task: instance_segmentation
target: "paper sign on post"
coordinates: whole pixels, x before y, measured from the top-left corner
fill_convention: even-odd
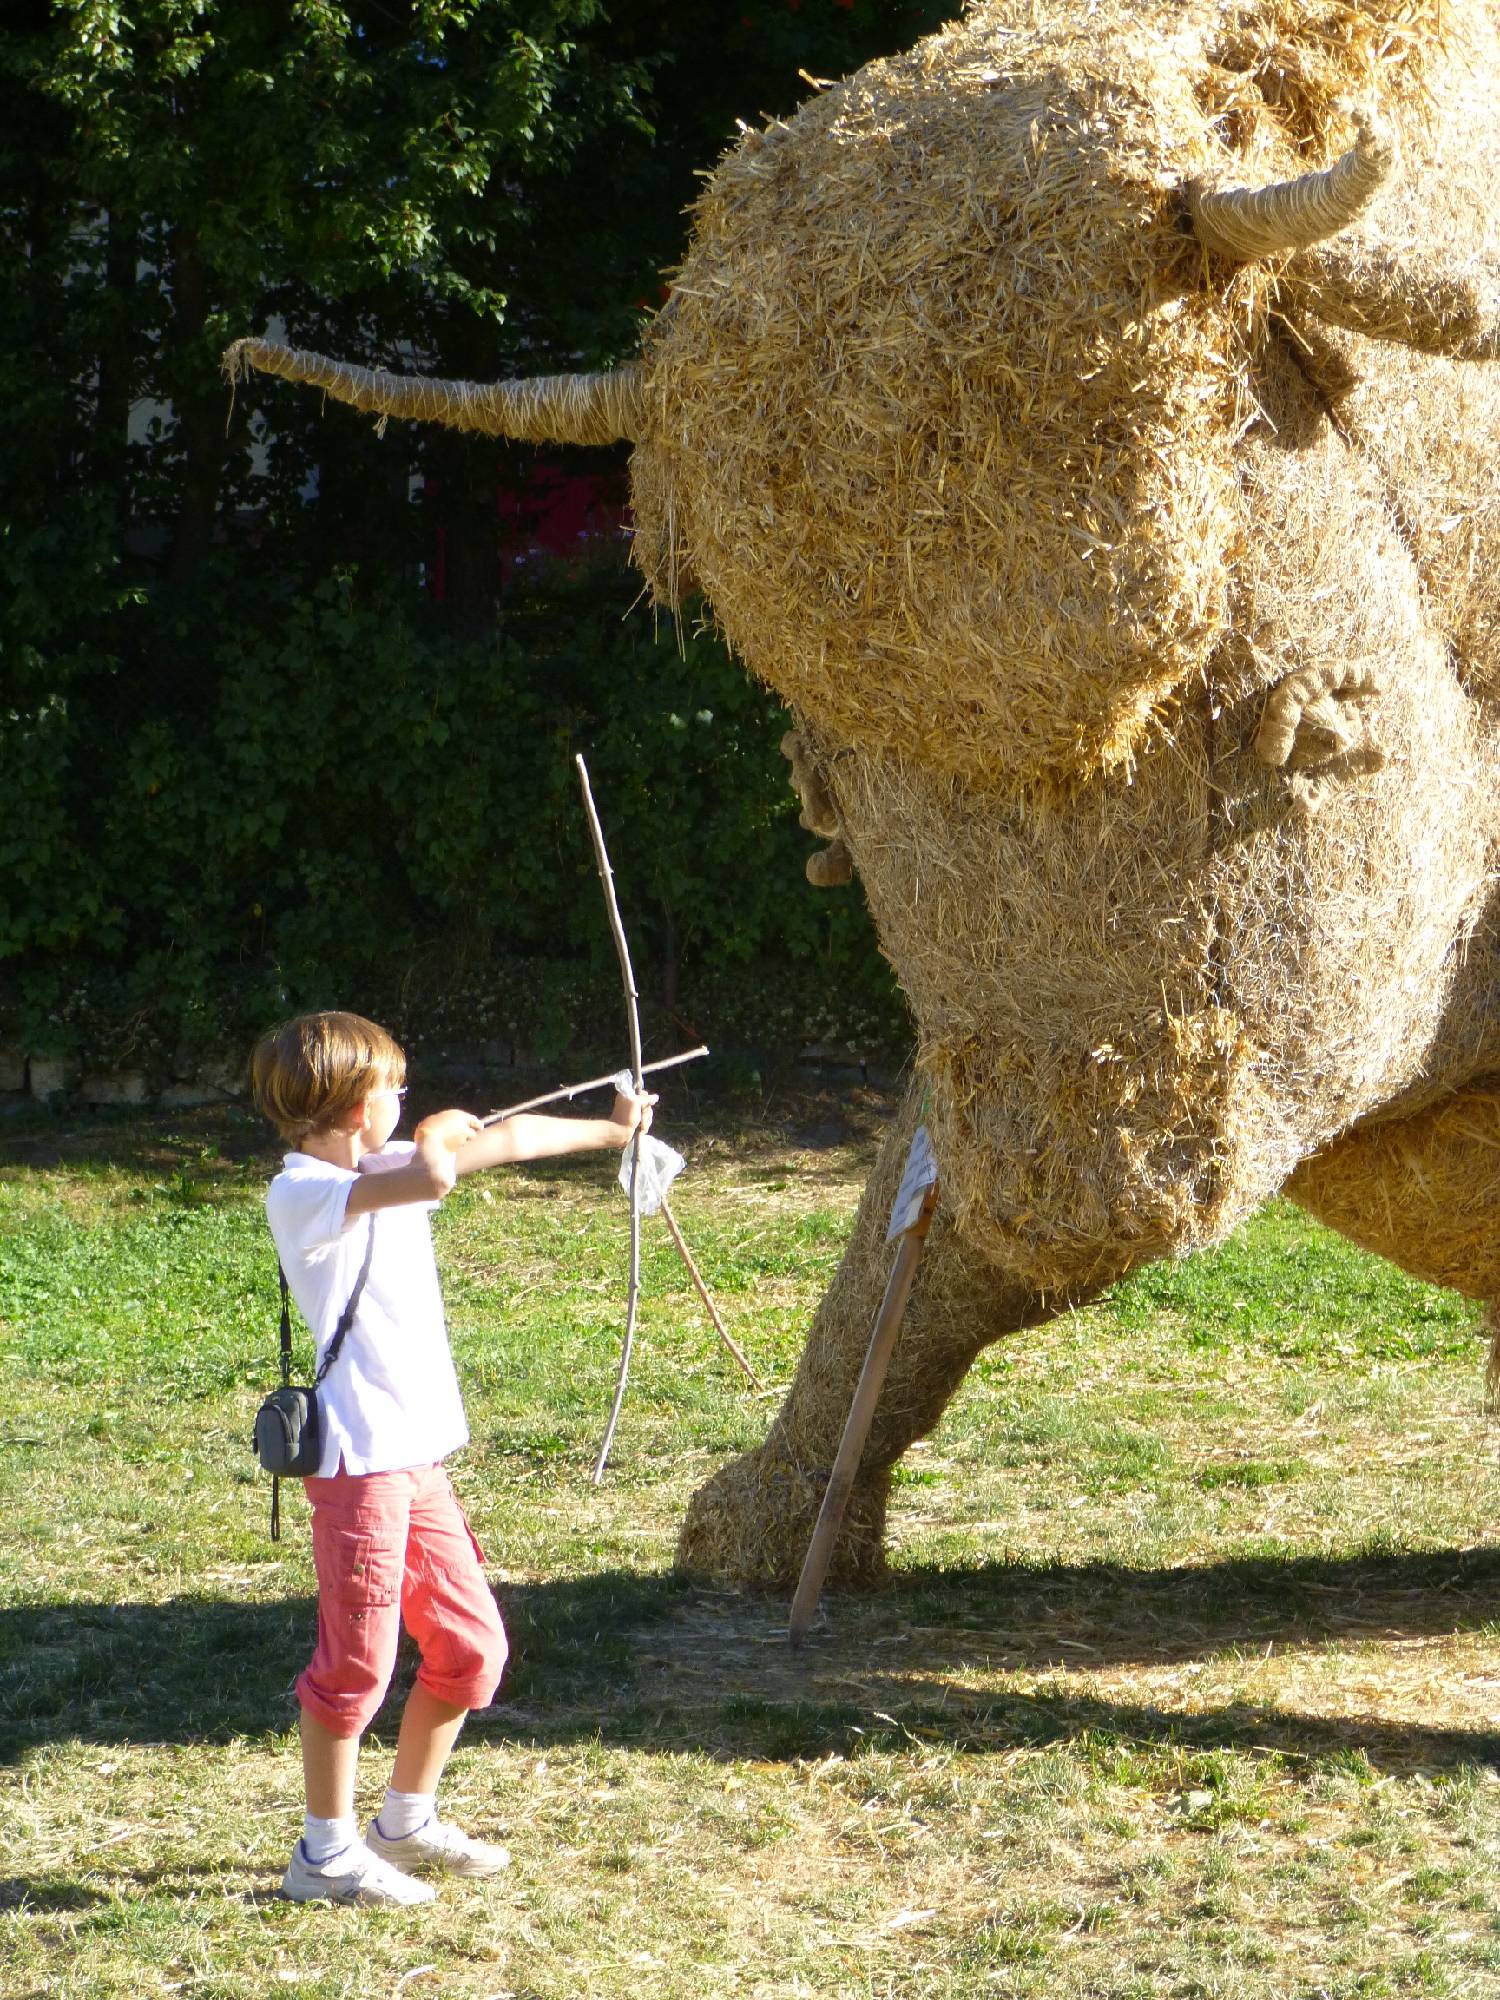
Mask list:
[[[896,1195],[886,1239],[890,1243],[911,1228],[919,1218],[925,1193],[938,1180],[938,1166],[932,1152],[925,1125],[919,1125],[915,1130],[901,1182]]]

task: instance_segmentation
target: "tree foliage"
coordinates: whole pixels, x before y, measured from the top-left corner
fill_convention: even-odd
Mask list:
[[[943,9],[911,0],[733,0],[724,13],[689,0],[132,0],[17,0],[0,32],[0,266],[13,334],[0,348],[0,746],[9,808],[0,843],[0,1029],[77,1045],[239,1031],[270,1008],[367,988],[382,961],[409,972],[434,953],[515,956],[588,956],[579,934],[552,921],[567,872],[556,829],[575,812],[556,780],[521,776],[595,730],[655,827],[650,894],[671,976],[708,991],[710,970],[773,954],[781,930],[859,1004],[889,1005],[847,891],[833,920],[803,891],[775,741],[781,719],[702,639],[680,656],[637,615],[626,640],[611,631],[634,591],[624,571],[569,598],[501,588],[493,495],[520,477],[522,450],[399,425],[386,433],[264,381],[228,399],[217,356],[235,334],[279,327],[294,341],[389,366],[481,377],[610,362],[631,350],[685,239],[683,209],[739,118],[789,112],[810,86],[797,74],[836,75],[936,24]],[[781,895],[745,894],[762,842],[775,833]],[[440,532],[451,586],[440,606],[421,587]],[[737,802],[738,830],[700,834],[713,795]],[[647,679],[628,701],[610,681],[624,670]],[[681,686],[688,665],[713,699]]]

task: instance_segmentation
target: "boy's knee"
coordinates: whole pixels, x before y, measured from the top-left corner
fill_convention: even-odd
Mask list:
[[[443,1635],[443,1642],[426,1651],[417,1677],[435,1696],[458,1707],[477,1708],[488,1706],[497,1692],[508,1656],[508,1642],[497,1609],[491,1619],[477,1619]]]
[[[296,1682],[296,1693],[300,1706],[331,1734],[341,1738],[361,1736],[373,1721],[383,1701],[387,1684],[370,1684],[356,1688],[329,1686],[322,1683],[308,1670]]]
[[[322,1643],[295,1685],[299,1704],[334,1735],[345,1737],[363,1734],[381,1707],[395,1668],[397,1629],[369,1635],[363,1645],[332,1647]]]
[[[480,1681],[488,1684],[489,1691],[483,1702],[472,1704],[476,1706],[486,1706],[498,1690],[508,1657],[508,1643],[504,1630],[497,1622],[496,1630],[490,1637],[477,1666],[477,1676]]]

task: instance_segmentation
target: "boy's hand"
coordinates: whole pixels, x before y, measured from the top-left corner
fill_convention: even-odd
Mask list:
[[[434,1114],[422,1120],[415,1129],[414,1140],[418,1146],[438,1146],[450,1153],[457,1153],[469,1140],[483,1129],[480,1119],[476,1116],[458,1109],[449,1109]]]
[[[616,1095],[610,1121],[620,1128],[620,1146],[628,1144],[638,1127],[644,1134],[650,1127],[653,1107],[658,1100],[657,1095],[643,1091],[639,1094],[619,1092]]]
[[[461,1110],[448,1110],[423,1120],[414,1132],[415,1149],[412,1159],[399,1166],[389,1165],[389,1155],[371,1154],[359,1162],[360,1184],[350,1191],[348,1213],[355,1214],[402,1202],[441,1202],[452,1189],[457,1176],[458,1156],[474,1132],[481,1129],[479,1119]]]

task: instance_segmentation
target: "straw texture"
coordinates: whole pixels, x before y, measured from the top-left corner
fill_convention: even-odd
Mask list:
[[[1380,244],[1421,245],[1416,291],[1478,354],[1494,330],[1475,271],[1495,269],[1495,140],[1482,89],[1495,57],[1489,8],[1395,0],[1342,4],[1013,3],[975,7],[962,24],[825,92],[788,123],[747,132],[707,185],[671,303],[646,338],[645,423],[635,464],[639,558],[663,603],[701,586],[731,642],[805,717],[833,734],[992,786],[1128,767],[1179,691],[1204,681],[1227,634],[1255,526],[1243,506],[1238,457],[1258,414],[1258,362],[1295,312],[1360,315],[1401,338],[1391,292],[1370,283]],[[1214,271],[1183,223],[1251,186],[1282,188],[1282,250],[1357,216],[1343,252]]]
[[[884,1242],[886,1225],[923,1099],[920,1084],[912,1087],[881,1148],[838,1273],[820,1306],[791,1391],[763,1446],[724,1466],[694,1497],[679,1541],[678,1561],[688,1569],[774,1588],[790,1588],[796,1581],[832,1467],[896,1249]],[[1060,1309],[1061,1301],[1044,1302],[1024,1283],[1008,1282],[960,1235],[940,1198],[828,1577],[835,1586],[868,1586],[884,1573],[884,1522],[892,1468],[911,1441],[929,1431],[982,1348],[1004,1334],[1041,1323]]]
[[[1449,1286],[1492,1305],[1500,1300],[1500,1230],[1500,1088],[1475,1086],[1407,1119],[1373,1122],[1341,1138],[1297,1168],[1285,1191],[1313,1214],[1364,1247],[1389,1258],[1428,1282]]]
[[[224,355],[223,366],[231,381],[243,379],[252,368],[323,390],[334,399],[367,413],[438,422],[450,427],[508,439],[600,445],[634,437],[639,397],[639,375],[634,366],[603,373],[550,376],[495,384],[480,384],[374,371],[315,353],[248,337],[234,342]]]
[[[1497,669],[1499,377],[1399,351],[1404,371],[1440,371],[1397,412],[1382,391],[1391,349],[1345,335],[1338,421],[1269,275],[1216,271],[1182,230],[1184,187],[1288,181],[1287,165],[1348,150],[1348,99],[1383,97],[1413,162],[1428,149],[1441,193],[1406,191],[1398,233],[1429,217],[1422,255],[1473,267],[1500,196],[1482,86],[1500,73],[1489,10],[1359,6],[987,6],[904,57],[868,68],[765,135],[749,133],[708,185],[673,303],[648,342],[640,542],[660,588],[690,568],[744,657],[794,702],[820,752],[796,773],[806,819],[847,846],[917,1020],[945,1189],[959,1229],[1002,1269],[1050,1295],[1109,1280],[1144,1258],[1216,1241],[1315,1149],[1408,1085],[1444,1033],[1451,945],[1478,921],[1496,833],[1495,719],[1474,697]],[[1390,169],[1391,145],[1360,121],[1352,214]],[[1464,569],[1415,545],[1436,510],[1465,547]],[[1393,429],[1425,475],[1414,485],[1384,444]],[[1451,444],[1453,401],[1479,444]]]

